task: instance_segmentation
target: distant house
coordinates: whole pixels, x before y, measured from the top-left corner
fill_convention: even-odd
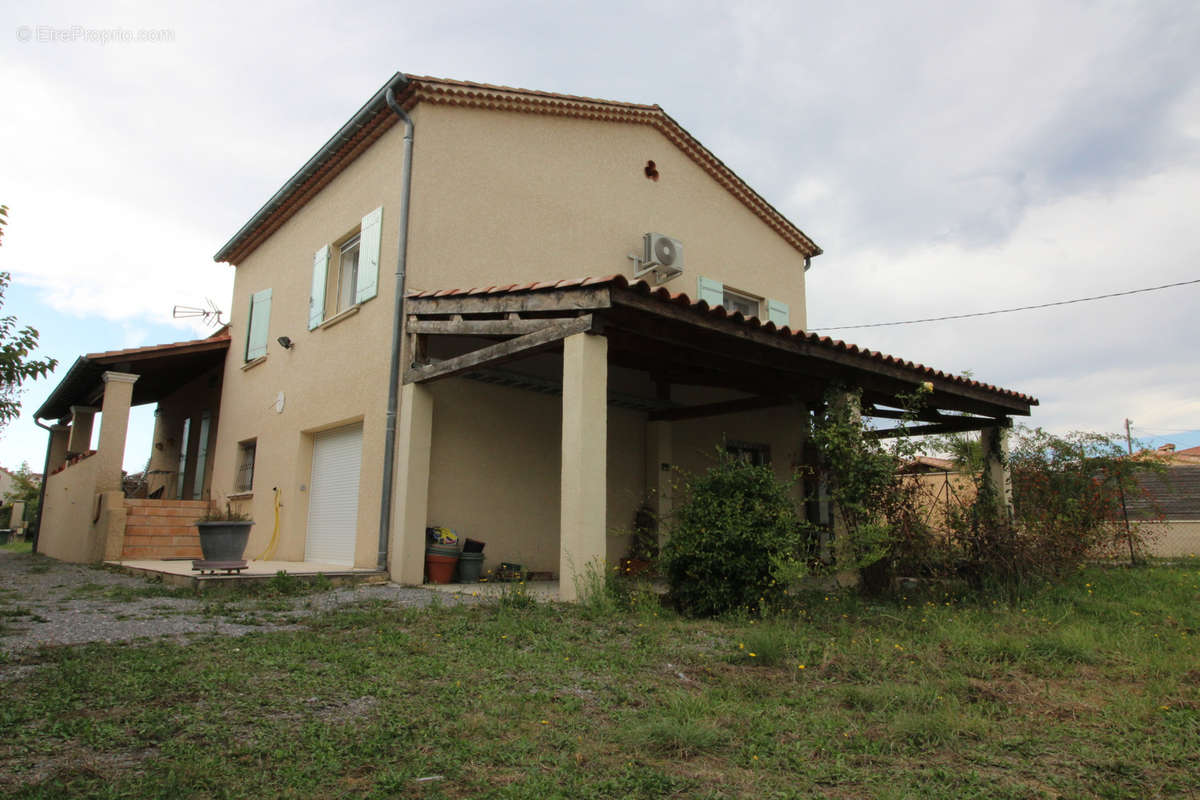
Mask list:
[[[14,489],[15,481],[13,473],[4,467],[0,467],[0,502],[3,502],[4,498]]]
[[[1166,468],[1164,473],[1146,473],[1139,477],[1141,493],[1128,501],[1131,519],[1140,522],[1148,536],[1150,554],[1164,557],[1182,557],[1200,555],[1200,447],[1177,450],[1170,444],[1140,455],[1160,459]]]

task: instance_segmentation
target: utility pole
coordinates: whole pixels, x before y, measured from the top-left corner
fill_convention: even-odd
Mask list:
[[[1124,521],[1124,525],[1130,554],[1131,565],[1136,565],[1137,561],[1130,526],[1123,483],[1123,477],[1118,475],[1118,485]],[[1128,453],[1131,458],[1133,454],[1132,448],[1131,429],[1132,421],[1127,418],[1124,421],[1126,436]]]

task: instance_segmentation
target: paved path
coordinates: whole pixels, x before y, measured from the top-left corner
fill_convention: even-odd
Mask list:
[[[361,585],[289,597],[242,596],[236,593],[194,595],[184,590],[173,590],[148,580],[95,567],[63,563],[45,557],[0,550],[0,658],[43,646],[185,637],[198,634],[241,635],[255,631],[296,628],[300,617],[344,605],[377,599],[400,606],[423,607],[435,602],[445,605],[476,602],[476,597],[440,595],[428,590],[391,584]]]

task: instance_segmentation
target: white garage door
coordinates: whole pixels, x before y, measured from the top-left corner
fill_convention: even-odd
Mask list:
[[[315,438],[310,489],[306,560],[349,566],[353,564],[356,533],[359,479],[361,462],[362,428],[360,424],[318,434]]]

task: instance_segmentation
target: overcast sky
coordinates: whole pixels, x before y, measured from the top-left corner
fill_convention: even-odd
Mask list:
[[[233,270],[210,257],[395,70],[660,105],[825,249],[808,276],[811,327],[892,321],[1049,302],[1200,278],[1200,5],[1184,2],[827,3],[755,2],[460,3],[293,4],[205,3],[192,10],[159,3],[4,4],[0,17],[0,68],[6,96],[0,119],[0,202],[11,207],[0,267],[14,275],[3,310],[41,329],[44,353],[61,361],[52,380],[33,383],[25,395],[25,416],[0,434],[0,465],[42,467],[46,436],[27,418],[81,353],[193,338],[206,330],[170,319],[174,304],[229,306]],[[1117,299],[954,322],[830,332],[840,338],[1040,397],[1032,422],[1051,429],[1116,431],[1132,417],[1135,435],[1200,445],[1200,371],[1197,367],[1199,284]],[[150,408],[137,409],[125,466],[139,470],[149,452]]]

